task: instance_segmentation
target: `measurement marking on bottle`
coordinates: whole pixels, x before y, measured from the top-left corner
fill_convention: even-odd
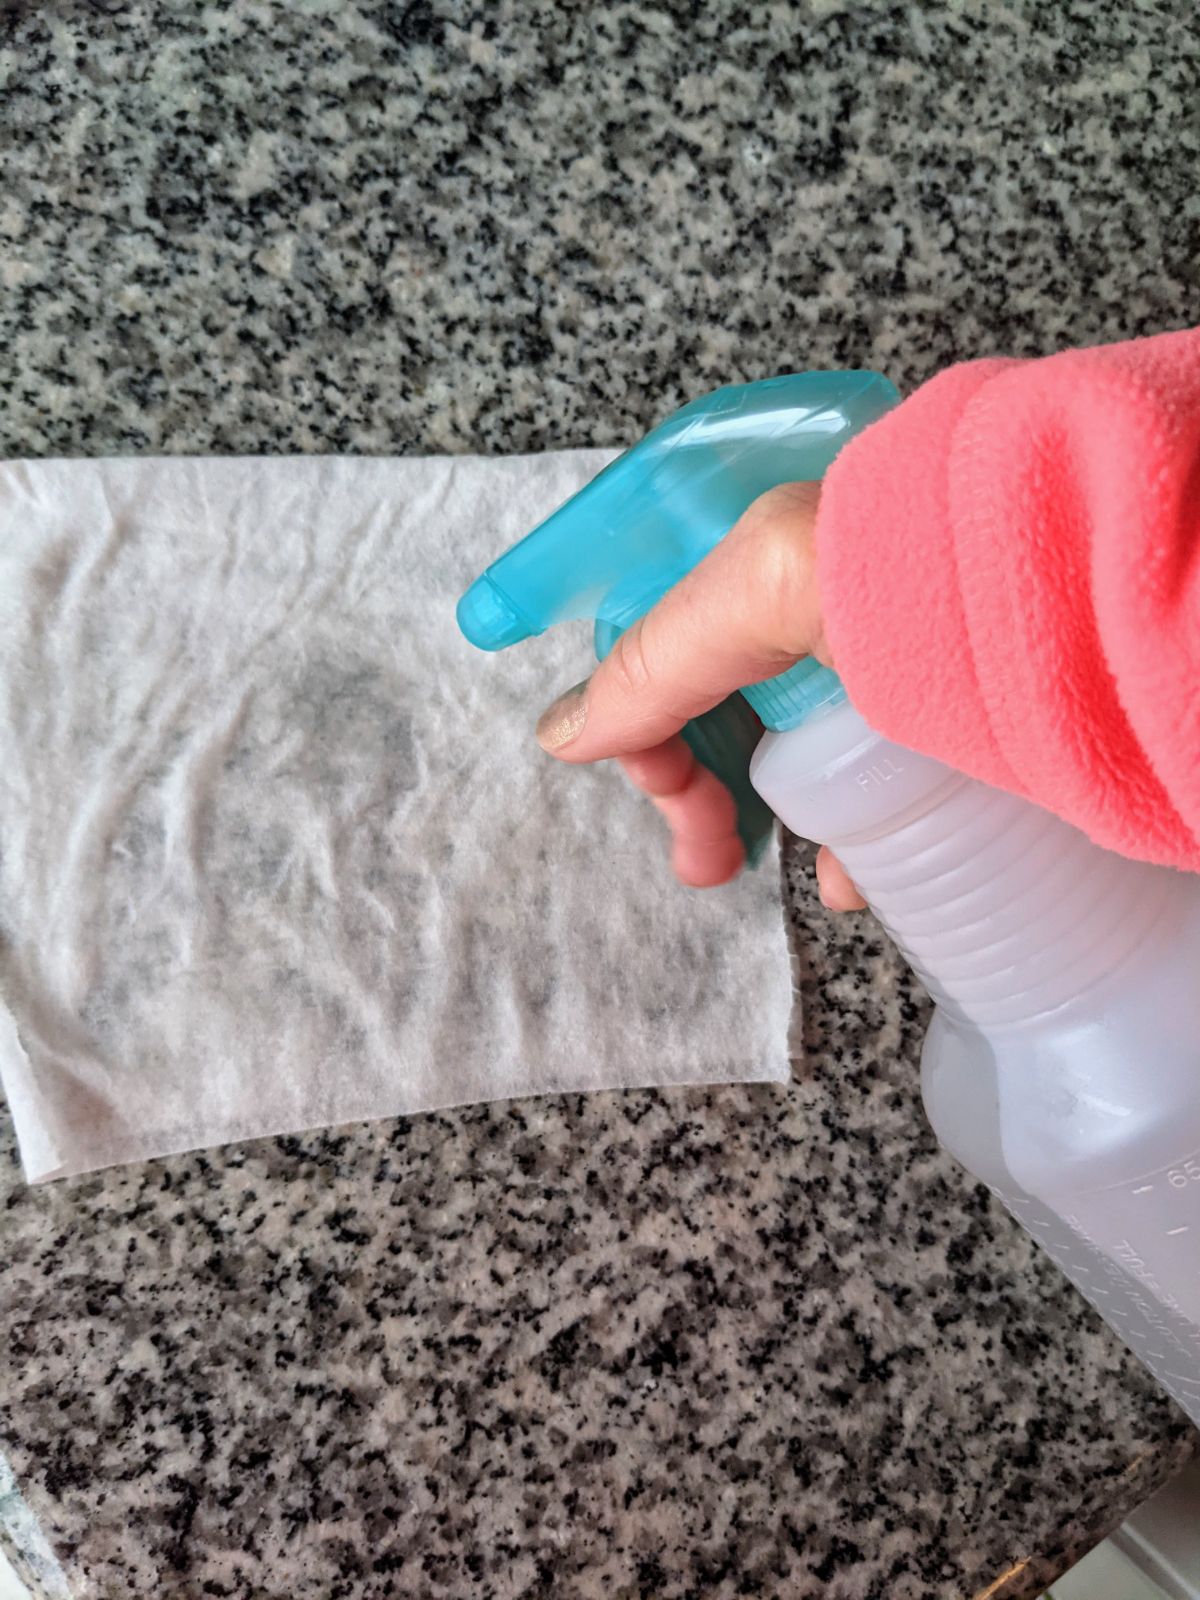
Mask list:
[[[1183,1225],[1166,1231],[1168,1236],[1175,1236],[1189,1232],[1189,1225]]]
[[[1134,1194],[1140,1194],[1152,1191],[1155,1185],[1151,1184],[1147,1184],[1136,1188],[1131,1192]]]

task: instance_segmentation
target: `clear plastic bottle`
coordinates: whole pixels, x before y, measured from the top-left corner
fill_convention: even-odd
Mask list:
[[[768,805],[797,834],[830,845],[931,993],[937,1008],[923,1051],[922,1086],[927,1113],[941,1142],[996,1193],[1198,1424],[1200,1420],[1200,878],[1119,858],[1041,810],[883,740],[843,700],[786,732],[765,734],[752,761],[751,780]]]
[[[697,755],[732,789],[751,858],[772,824],[762,802],[801,836],[832,845],[938,1003],[922,1059],[927,1112],[943,1144],[1002,1198],[1196,1421],[1200,1424],[1200,878],[1125,861],[1028,803],[997,792],[879,738],[856,715],[832,671],[806,660],[741,692],[768,730],[744,775],[758,726],[735,697],[684,731]],[[568,618],[594,618],[599,653],[724,538],[753,499],[775,485],[821,477],[847,441],[897,403],[897,391],[877,373],[800,373],[718,390],[669,417],[489,567],[462,597],[457,615],[466,638],[484,650],[503,649]]]

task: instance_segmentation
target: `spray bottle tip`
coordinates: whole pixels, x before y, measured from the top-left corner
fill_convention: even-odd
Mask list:
[[[486,651],[497,651],[529,637],[533,631],[485,573],[471,585],[459,601],[456,614],[459,628],[471,644]]]

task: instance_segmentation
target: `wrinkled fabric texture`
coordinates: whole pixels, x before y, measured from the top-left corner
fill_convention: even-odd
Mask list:
[[[827,631],[835,662],[857,707],[880,732],[998,787],[1024,795],[1072,822],[1099,843],[1129,856],[1200,871],[1200,329],[1030,360],[965,363],[938,376],[846,447],[825,481],[818,523],[818,563]]]
[[[236,1139],[535,1092],[786,1078],[791,978],[773,861],[720,892],[692,894],[671,880],[658,819],[610,767],[571,771],[542,756],[531,735],[537,709],[591,665],[587,630],[562,630],[496,657],[472,651],[454,625],[454,599],[489,561],[609,459],[596,451],[504,460],[206,459],[9,463],[0,471],[0,1067],[30,1180]]]

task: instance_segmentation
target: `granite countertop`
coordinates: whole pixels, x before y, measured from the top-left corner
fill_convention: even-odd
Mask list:
[[[789,849],[786,892],[802,970],[806,1062],[791,1086],[547,1099],[259,1142],[26,1190],[4,1123],[0,1535],[40,1596],[355,1600],[379,1597],[845,1597],[849,1600],[1030,1597],[1180,1465],[1197,1441],[1180,1416],[991,1199],[937,1151],[919,1110],[916,1067],[924,1004],[869,918],[832,923],[814,903],[808,854]],[[283,0],[190,6],[52,0],[0,7],[0,450],[7,456],[149,452],[504,451],[627,441],[686,395],[801,365],[878,365],[908,387],[953,358],[1131,336],[1200,320],[1196,201],[1198,66],[1183,7],[1066,5],[570,4]]]

